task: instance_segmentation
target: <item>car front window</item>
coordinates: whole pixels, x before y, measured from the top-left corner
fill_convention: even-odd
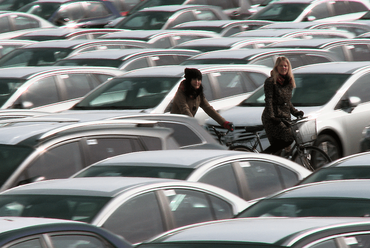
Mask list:
[[[254,15],[249,18],[249,19],[254,20],[260,20],[281,21],[294,21],[304,10],[308,5],[309,4],[293,3],[295,4],[289,3],[291,4],[275,4],[267,5],[266,7],[259,11]]]
[[[271,199],[262,200],[253,205],[237,216],[238,218],[253,217],[271,217],[275,216],[282,217],[295,217],[324,216],[331,217],[329,216],[357,217],[370,216],[370,199],[342,198],[332,198],[328,197],[322,198],[318,197],[296,198]]]
[[[346,74],[322,74],[310,73],[308,74],[295,74],[294,76],[296,84],[296,88],[293,91],[293,95],[291,101],[294,106],[321,106],[327,103],[334,95],[337,91],[346,81],[350,75]],[[264,87],[262,86],[253,94],[241,103],[240,102],[240,106],[264,106],[265,102]]]
[[[16,79],[0,78],[0,106],[1,106],[8,101],[8,100],[13,94],[21,85],[25,83],[26,80],[22,79]]]
[[[132,78],[126,77],[128,78],[119,78],[113,79],[100,87],[84,98],[83,100],[73,107],[73,109],[142,109],[153,108],[159,104],[173,87],[178,83],[181,78],[153,77],[148,77]]]
[[[38,195],[29,194],[25,195],[3,195],[0,200],[0,216],[11,216],[34,217],[42,217],[64,219],[86,222],[91,222],[96,215],[111,199],[110,197],[87,196],[69,195]]]
[[[28,155],[32,153],[33,149],[29,147],[22,146],[6,145],[0,145],[0,159],[1,163],[0,172],[0,186],[2,186],[24,160]]]
[[[33,14],[41,17],[47,20],[53,15],[56,10],[60,7],[61,3],[55,2],[45,2],[43,3],[38,2],[34,3],[31,3],[22,7],[17,11]]]
[[[147,11],[149,12],[139,12],[132,15],[124,19],[119,23],[117,24],[115,28],[123,29],[140,30],[152,30],[161,29],[168,20],[173,13],[171,12],[165,12],[161,11],[155,12],[151,12]]]
[[[121,60],[105,59],[67,59],[60,61],[53,65],[58,66],[96,66],[113,67],[117,68],[123,63]]]

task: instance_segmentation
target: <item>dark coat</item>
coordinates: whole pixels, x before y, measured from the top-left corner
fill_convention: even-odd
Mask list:
[[[213,119],[222,126],[226,120],[211,106],[203,94],[195,96],[186,94],[182,82],[177,91],[172,104],[171,114],[182,114],[187,115],[191,117],[194,117],[199,107],[200,107]]]
[[[289,142],[293,142],[293,136],[292,136],[290,128],[286,126],[283,122],[277,123],[272,119],[277,118],[282,118],[291,119],[291,114],[296,115],[299,111],[293,106],[291,102],[293,86],[290,82],[283,82],[283,86],[279,83],[274,83],[273,79],[274,78],[270,77],[265,80],[264,86],[265,98],[265,108],[262,114],[262,121],[268,138],[271,143],[271,137]]]

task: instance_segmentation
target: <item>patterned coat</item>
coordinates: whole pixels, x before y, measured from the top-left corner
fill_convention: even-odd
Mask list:
[[[291,119],[291,114],[296,115],[299,111],[293,106],[291,102],[293,86],[288,82],[283,81],[282,84],[278,83],[274,83],[273,79],[274,78],[270,77],[265,80],[264,86],[265,98],[265,106],[264,110],[262,114],[262,122],[264,126],[268,139],[271,140],[271,137],[289,142],[293,142],[293,136],[292,136],[290,128],[286,126],[283,122],[277,123],[273,121],[273,118],[284,118]]]
[[[172,107],[171,112],[173,114],[182,114],[187,115],[191,117],[194,117],[199,107],[200,107],[213,119],[222,126],[223,124],[226,120],[212,107],[204,96],[202,97],[199,95],[194,98],[193,96],[187,96],[184,91],[184,90],[181,83],[178,89],[174,98]]]

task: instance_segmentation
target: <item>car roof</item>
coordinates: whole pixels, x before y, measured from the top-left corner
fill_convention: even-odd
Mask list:
[[[116,49],[100,50],[85,52],[73,55],[62,60],[75,59],[112,59],[119,60],[117,59],[125,60],[138,55],[143,54],[155,54],[160,53],[173,54],[177,54],[185,53],[195,55],[200,53],[199,51],[187,49],[174,49],[168,48],[170,49],[152,48],[141,48],[137,49]]]
[[[93,130],[97,134],[102,132],[111,134],[114,133],[126,134],[133,135],[133,134],[148,135],[159,137],[163,136],[164,134],[168,135],[172,133],[172,129],[155,126],[156,121],[136,120],[106,120],[85,122],[81,122],[77,119],[59,119],[57,118],[53,119],[49,117],[33,119],[31,116],[30,118],[12,119],[1,121],[1,123],[5,125],[0,126],[0,144],[10,145],[14,145],[18,144],[28,146],[34,146],[50,139],[79,133],[87,135],[83,133]]]
[[[244,31],[237,33],[233,36],[237,37],[241,37],[245,36],[246,37],[251,36],[258,37],[262,37],[266,36],[271,37],[277,37],[287,35],[292,35],[296,33],[311,33],[313,34],[318,33],[322,33],[335,32],[339,34],[346,34],[350,35],[352,34],[347,31],[341,30],[321,29],[308,29],[290,28],[266,29],[268,28],[264,29],[257,29]]]
[[[357,71],[370,67],[369,62],[363,61],[346,61],[342,62],[331,62],[316,64],[312,64],[303,66],[293,69],[294,74],[295,73],[323,73],[344,74],[353,74]]]
[[[77,33],[99,32],[103,32],[114,31],[114,30],[118,31],[120,29],[108,29],[88,28],[78,28],[74,29],[66,28],[54,28],[56,29],[42,30],[36,30],[22,35],[22,37],[33,36],[56,36],[56,37],[60,36],[60,37],[69,35]]]
[[[335,198],[353,198],[370,199],[370,194],[369,190],[370,184],[370,180],[366,179],[355,179],[351,180],[340,180],[324,181],[313,183],[304,184],[299,186],[293,187],[275,194],[269,197],[270,198],[278,199],[283,198],[330,198],[328,197]]]
[[[158,178],[140,177],[91,177],[89,178],[73,178],[49,180],[42,181],[10,189],[3,192],[0,195],[12,194],[23,195],[21,194],[60,195],[77,195],[101,197],[114,197],[124,192],[137,188],[154,185],[160,185],[167,184],[183,186],[190,185],[197,187],[217,188],[215,186],[194,182],[189,182],[182,180]]]
[[[370,220],[362,217],[341,217],[320,217],[298,218],[276,217],[259,217],[257,218],[248,218],[230,219],[205,222],[184,227],[172,230],[152,240],[147,241],[146,243],[152,243],[185,242],[200,242],[204,241],[217,242],[222,242],[222,241],[262,243],[274,244],[282,246],[293,246],[292,242],[296,242],[309,235],[327,229],[334,229],[344,223],[346,227],[356,223],[363,223],[368,230],[370,224]]]
[[[81,40],[75,39],[77,40],[54,40],[42,41],[31,44],[24,47],[25,49],[34,48],[72,48],[77,47],[81,45],[86,44],[99,42],[102,40]]]
[[[282,41],[278,43],[270,45],[272,46],[270,47],[285,47],[290,48],[295,46],[313,48],[320,48],[321,46],[333,43],[340,41],[352,40],[354,39],[338,38],[321,38],[319,39],[293,39],[285,41]]]
[[[88,66],[84,67],[80,67],[58,66],[31,66],[27,67],[18,67],[0,68],[0,78],[10,78],[29,79],[40,74],[42,74],[48,72],[53,72],[64,71],[68,72],[78,70],[84,71],[84,70],[88,71],[93,70],[102,70],[109,71],[116,70],[118,73],[117,69],[104,67],[92,67]]]
[[[110,33],[105,35],[98,39],[136,39],[145,40],[147,41],[158,36],[160,36],[164,34],[179,34],[183,33],[200,34],[208,34],[216,36],[220,36],[216,33],[211,31],[197,30],[189,30],[173,29],[170,29],[166,30],[131,30],[115,32]]]
[[[193,149],[189,150],[166,150],[167,152],[163,154],[162,150],[154,151],[137,152],[134,154],[128,154],[120,155],[106,159],[95,164],[100,166],[109,165],[132,165],[137,163],[137,166],[149,166],[178,167],[185,167],[194,169],[198,167],[203,163],[207,161],[215,160],[220,158],[231,157],[239,155],[248,155],[248,153],[243,152],[239,151],[225,150],[215,150],[209,149],[205,150],[199,149]]]
[[[168,77],[179,77],[180,80],[184,75],[184,69],[192,66],[190,65],[168,65],[164,66],[149,67],[130,71],[119,77],[153,77],[157,76]],[[216,65],[212,64],[210,65],[204,64],[200,64],[195,66],[203,73],[207,71],[207,70],[211,70],[216,68],[225,69],[239,69],[243,70],[244,69],[249,70],[247,69],[264,70],[272,70],[269,67],[261,65],[236,65],[228,64]]]
[[[322,168],[333,167],[346,167],[370,166],[370,152],[361,152],[363,153],[358,153],[341,158],[334,161],[328,164],[323,166]]]
[[[269,40],[278,42],[280,39],[281,38],[277,39],[276,37],[261,37],[263,38],[255,37],[218,37],[214,38],[204,38],[192,40],[182,43],[181,43],[175,47],[180,47],[185,46],[183,47],[190,46],[213,46],[222,45],[226,46],[231,45],[235,43],[241,42],[245,42],[252,41],[250,42],[257,41],[262,41]],[[282,38],[281,40],[283,40],[286,38]]]
[[[208,5],[163,5],[159,6],[155,6],[142,9],[137,12],[142,12],[159,11],[170,12],[174,12],[185,9],[209,8],[216,8],[216,6]]]
[[[191,21],[183,23],[177,25],[177,27],[222,27],[226,27],[230,25],[239,24],[239,23],[247,25],[250,24],[268,24],[272,23],[271,21],[255,20],[199,20],[195,21]]]
[[[226,49],[222,50],[218,50],[209,52],[205,52],[195,56],[191,59],[197,60],[195,59],[240,59],[251,60],[262,55],[272,54],[277,53],[296,53],[300,52],[309,53],[307,52],[315,53],[319,52],[320,53],[325,53],[329,51],[314,49],[297,49],[273,48],[263,48],[261,49],[240,49],[230,50]]]

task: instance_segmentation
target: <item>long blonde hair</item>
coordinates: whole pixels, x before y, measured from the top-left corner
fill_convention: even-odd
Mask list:
[[[272,71],[271,70],[271,75],[273,78],[274,83],[276,83],[278,76],[279,76],[278,67],[282,62],[287,62],[289,68],[288,69],[287,75],[291,78],[291,83],[294,89],[296,86],[294,76],[292,70],[291,64],[288,58],[287,58],[283,56],[279,56],[276,60],[275,64]]]

